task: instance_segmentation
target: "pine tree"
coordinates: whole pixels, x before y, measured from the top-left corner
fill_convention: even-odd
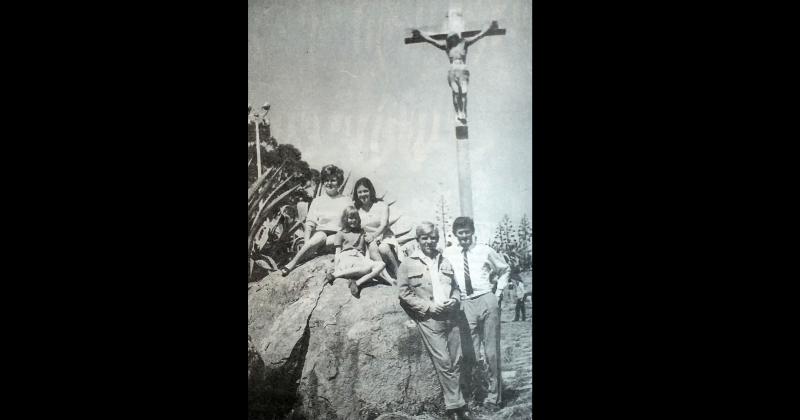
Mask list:
[[[450,210],[443,196],[441,194],[439,202],[436,203],[434,212],[435,216],[435,222],[440,232],[440,240],[439,245],[441,250],[442,249],[447,246],[448,242],[455,243],[454,237],[452,233],[451,224]]]
[[[495,231],[495,234],[491,243],[490,246],[498,252],[507,254],[513,250],[516,246],[516,236],[517,236],[510,218],[507,214],[504,214]]]
[[[517,237],[519,238],[518,255],[521,270],[526,271],[532,267],[532,228],[530,223],[528,220],[526,215],[523,215],[518,226],[517,233]]]

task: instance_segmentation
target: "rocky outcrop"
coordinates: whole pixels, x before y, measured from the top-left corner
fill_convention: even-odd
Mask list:
[[[349,294],[347,279],[337,279],[331,287],[324,280],[325,271],[332,267],[332,255],[323,255],[298,267],[286,277],[274,273],[257,282],[249,284],[248,297],[249,318],[248,329],[253,349],[263,362],[263,379],[251,382],[263,398],[263,404],[251,404],[251,418],[362,419],[372,420],[383,414],[394,413],[411,415],[443,411],[442,395],[431,361],[423,346],[415,326],[400,305],[395,286],[372,284],[362,289],[360,300]]]
[[[256,413],[264,411],[262,407],[265,399],[265,370],[263,361],[253,345],[250,337],[248,336],[248,404],[252,411]]]

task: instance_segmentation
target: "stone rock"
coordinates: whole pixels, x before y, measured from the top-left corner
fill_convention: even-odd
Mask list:
[[[415,418],[411,416],[406,415],[402,413],[386,413],[388,414],[383,414],[376,418],[375,420],[415,420]]]
[[[252,341],[252,347],[264,363],[264,397],[271,402],[258,408],[263,418],[350,419],[374,420],[383,414],[412,415],[444,411],[440,387],[430,358],[425,350],[418,332],[399,303],[396,286],[371,283],[363,285],[359,300],[350,295],[347,279],[336,279],[332,287],[324,281],[326,270],[332,269],[332,255],[323,255],[295,268],[286,278],[276,272],[248,286],[248,331]]]
[[[250,337],[248,335],[248,399],[249,405],[254,412],[258,412],[263,404],[262,400],[264,399],[265,389],[265,369],[263,361],[253,345]]]

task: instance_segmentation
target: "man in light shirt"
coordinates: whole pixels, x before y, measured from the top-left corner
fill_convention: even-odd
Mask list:
[[[480,355],[481,344],[484,350],[489,371],[489,385],[484,405],[500,406],[502,402],[502,388],[500,364],[500,306],[503,291],[507,285],[510,274],[510,267],[500,255],[489,246],[474,243],[474,221],[468,217],[456,217],[451,228],[459,243],[445,249],[443,255],[451,263],[461,294],[462,302],[461,309],[469,326],[471,340],[476,356]],[[496,289],[493,294],[493,287],[496,283]]]
[[[460,292],[454,279],[451,264],[440,255],[436,246],[439,236],[435,226],[429,222],[422,222],[416,229],[416,237],[419,248],[401,263],[398,269],[397,280],[400,303],[416,324],[426,349],[431,358],[443,392],[446,411],[448,418],[458,420],[471,418],[461,391],[460,382],[462,357],[460,335],[458,324]]]

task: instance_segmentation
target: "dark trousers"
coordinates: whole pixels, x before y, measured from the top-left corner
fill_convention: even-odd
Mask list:
[[[525,300],[523,299],[517,299],[515,309],[515,319],[513,320],[518,321],[520,318],[520,312],[522,316],[521,318],[523,321],[526,320],[525,305]]]
[[[465,299],[462,303],[463,312],[467,322],[475,355],[479,357],[482,343],[489,371],[489,385],[486,400],[499,405],[502,400],[502,387],[500,363],[500,310],[496,296],[492,293],[487,293],[473,299]]]

